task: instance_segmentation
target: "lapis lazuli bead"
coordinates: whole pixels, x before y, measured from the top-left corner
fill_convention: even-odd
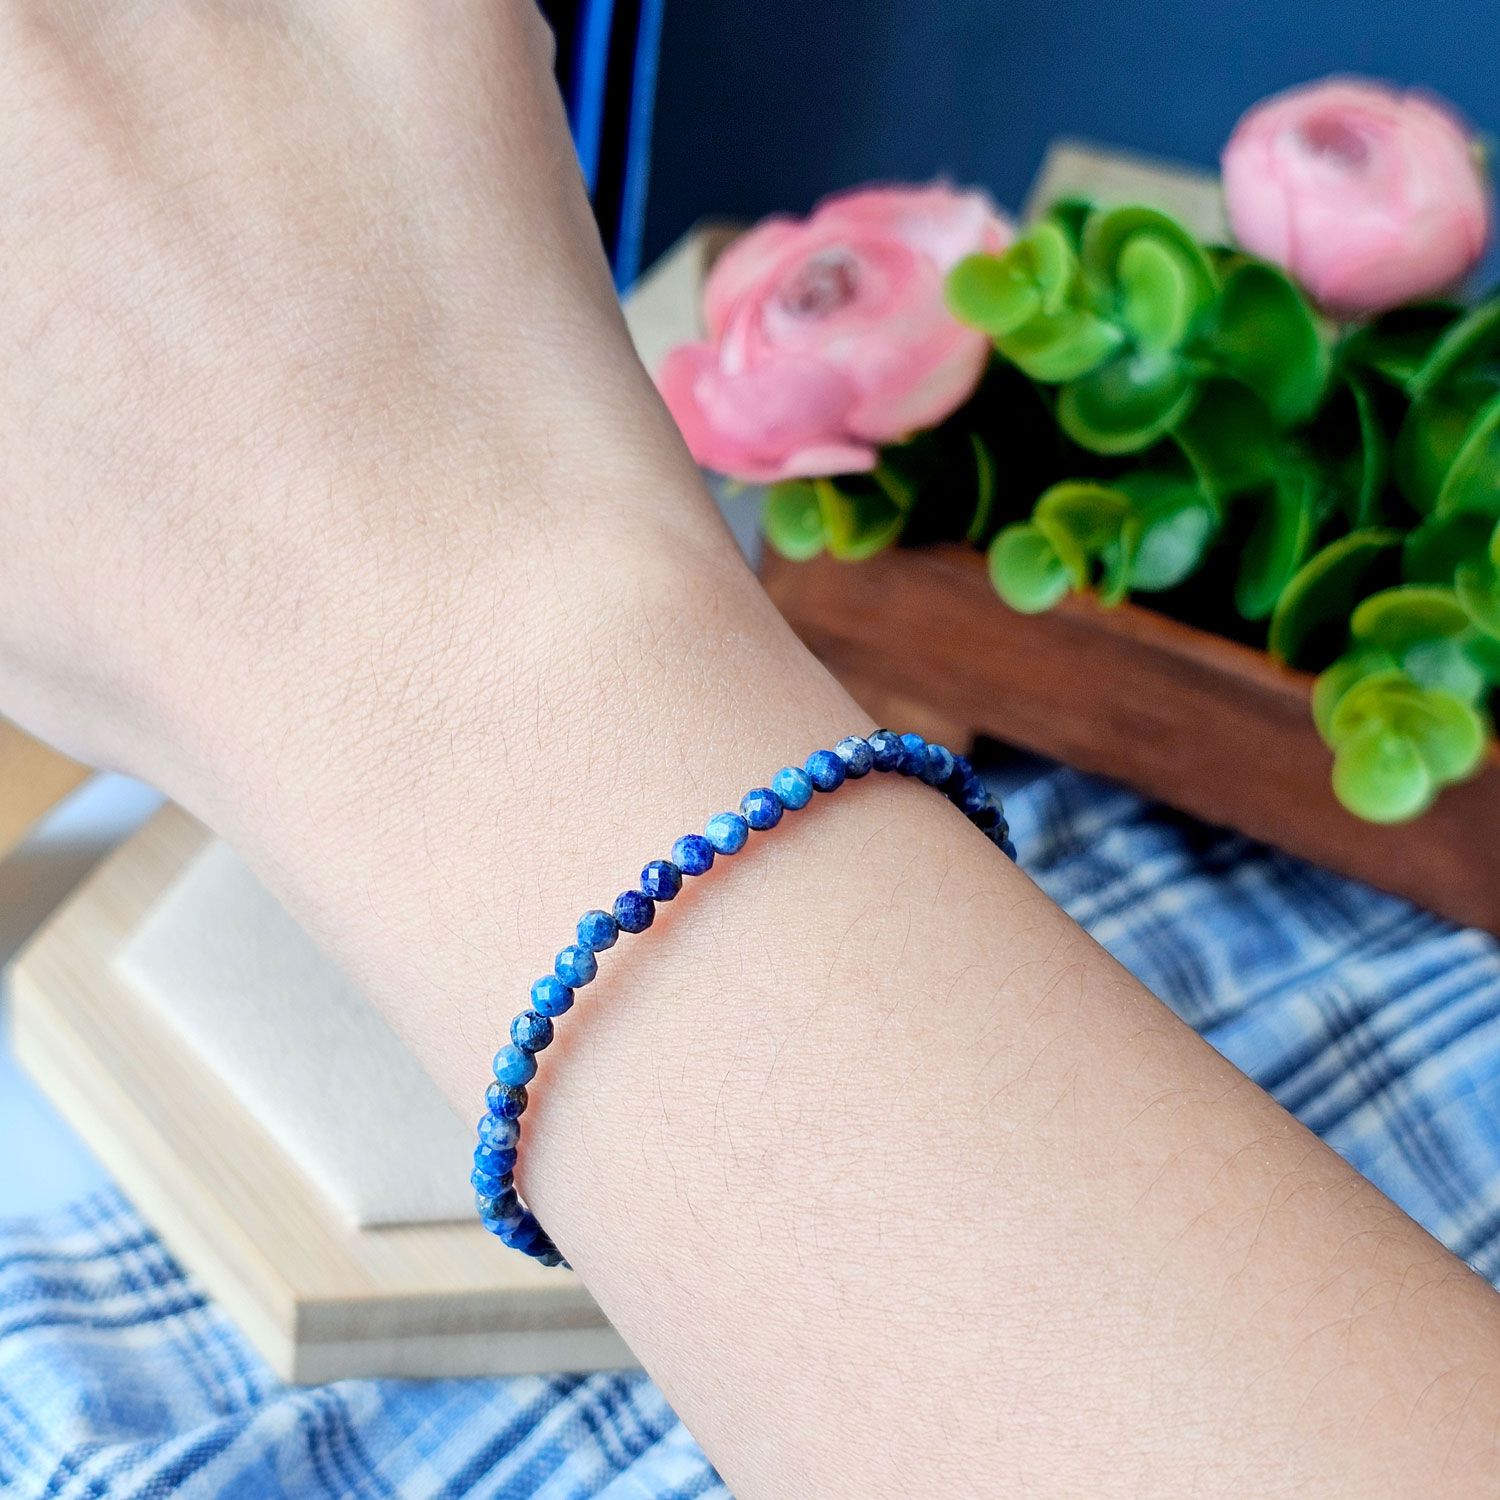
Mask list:
[[[965,782],[957,804],[965,814],[971,816],[980,811],[990,800],[988,792],[977,776],[972,775]]]
[[[783,813],[783,804],[778,795],[771,789],[762,787],[747,792],[742,800],[740,811],[750,829],[758,831],[768,830],[778,825]]]
[[[550,1018],[533,1011],[526,1011],[517,1015],[512,1023],[511,1030],[512,1041],[525,1051],[534,1053],[545,1049],[553,1041],[554,1027]]]
[[[478,1122],[477,1135],[480,1143],[484,1148],[496,1150],[513,1149],[519,1141],[520,1127],[515,1120],[488,1113]]]
[[[512,1171],[516,1160],[517,1150],[515,1146],[504,1148],[493,1148],[480,1145],[474,1151],[473,1158],[475,1171],[498,1177],[507,1175]]]
[[[694,833],[681,836],[672,846],[671,859],[682,871],[684,875],[696,877],[707,873],[712,867],[715,855],[714,847],[703,835]]]
[[[971,816],[971,822],[982,831],[988,831],[997,827],[1001,819],[1000,810],[990,801],[976,813]]]
[[[618,939],[619,927],[611,914],[600,909],[594,909],[584,913],[577,923],[578,945],[594,953],[602,952],[612,947]]]
[[[512,1086],[501,1083],[497,1080],[489,1085],[486,1092],[486,1103],[490,1112],[504,1118],[516,1119],[524,1112],[527,1102],[527,1092],[524,1086]]]
[[[857,779],[868,774],[874,767],[874,753],[868,741],[860,736],[850,736],[838,741],[833,750],[844,762],[848,778]]]
[[[633,934],[642,932],[651,926],[654,919],[655,903],[651,897],[638,890],[622,892],[613,903],[613,914],[622,931]]]
[[[510,1042],[496,1053],[492,1063],[492,1070],[497,1080],[503,1085],[520,1086],[530,1082],[537,1072],[537,1063],[534,1055]]]
[[[816,750],[808,757],[804,768],[815,789],[821,792],[831,792],[837,789],[846,778],[847,772],[843,760],[831,750]]]
[[[507,1188],[513,1175],[516,1153],[512,1151],[497,1154],[500,1159],[492,1163],[476,1163],[471,1173],[470,1183],[477,1191],[488,1192],[493,1195]]]
[[[901,736],[902,754],[897,769],[902,774],[912,776],[920,776],[926,766],[926,742],[920,734],[908,733]]]
[[[553,973],[534,980],[530,993],[531,1005],[536,1012],[545,1017],[556,1017],[566,1012],[574,1002],[574,991]]]
[[[718,854],[733,855],[743,849],[748,838],[749,826],[744,817],[736,813],[724,812],[711,817],[705,827],[705,836]]]
[[[553,970],[562,982],[575,990],[591,982],[597,974],[598,962],[593,952],[579,945],[569,945],[557,953]]]
[[[866,738],[873,754],[873,768],[878,771],[887,772],[896,770],[899,766],[903,751],[900,738],[894,731],[882,728],[875,731]]]
[[[470,1183],[476,1192],[492,1197],[501,1194],[514,1184],[510,1168],[502,1173],[491,1173],[476,1165],[471,1174]]]
[[[655,901],[670,901],[681,891],[683,875],[679,866],[668,860],[653,860],[644,867],[641,877],[641,891]]]
[[[920,774],[923,780],[932,786],[940,786],[949,778],[954,768],[954,756],[944,746],[928,743],[925,749],[926,765]]]
[[[509,1190],[494,1198],[475,1197],[482,1224],[492,1233],[503,1235],[513,1232],[529,1216],[529,1212],[520,1202],[513,1190]]]
[[[772,778],[771,789],[780,800],[786,809],[795,811],[804,808],[813,796],[813,785],[805,771],[797,767],[785,767]]]

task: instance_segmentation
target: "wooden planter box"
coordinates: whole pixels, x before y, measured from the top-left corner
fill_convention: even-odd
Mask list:
[[[1025,616],[1006,608],[992,590],[981,555],[958,546],[890,550],[865,563],[790,563],[766,550],[762,580],[793,628],[875,718],[965,743],[981,734],[1108,777],[1211,823],[1224,825],[1414,901],[1454,920],[1500,933],[1500,751],[1493,747],[1479,776],[1442,792],[1432,810],[1413,822],[1391,827],[1367,824],[1342,809],[1329,790],[1331,756],[1314,729],[1310,711],[1311,675],[1283,669],[1262,653],[1128,603],[1109,611],[1074,597],[1043,615]]]

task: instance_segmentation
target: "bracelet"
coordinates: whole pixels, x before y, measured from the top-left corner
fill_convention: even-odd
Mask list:
[[[675,899],[687,877],[706,875],[718,855],[732,856],[744,848],[751,833],[775,828],[785,812],[805,809],[815,792],[832,793],[848,779],[860,779],[873,770],[913,776],[939,789],[1013,861],[1016,854],[1003,813],[965,758],[914,733],[900,735],[881,728],[866,738],[851,736],[810,755],[802,768],[786,767],[773,776],[771,785],[746,792],[738,813],[722,812],[709,819],[702,834],[686,834],[673,844],[670,859],[653,860],[643,869],[640,886],[617,897],[611,911],[590,910],[578,920],[577,941],[558,952],[553,971],[532,983],[529,1006],[511,1024],[511,1041],[495,1054],[485,1116],[480,1121],[471,1179],[482,1224],[505,1244],[554,1267],[567,1265],[545,1230],[515,1192],[514,1172],[528,1087],[537,1070],[536,1055],[552,1043],[555,1019],[572,1007],[576,990],[595,979],[599,953],[615,945],[620,933],[637,934],[653,925],[656,903]]]

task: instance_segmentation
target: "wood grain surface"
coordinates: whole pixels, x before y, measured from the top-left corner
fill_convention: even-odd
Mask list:
[[[1107,776],[1210,823],[1228,826],[1464,922],[1500,933],[1500,752],[1493,746],[1478,777],[1444,791],[1427,815],[1396,827],[1372,826],[1342,809],[1329,788],[1331,757],[1311,722],[1311,676],[1281,668],[1265,654],[1129,604],[1108,611],[1077,597],[1040,616],[1017,615],[996,598],[979,554],[956,546],[890,550],[865,563],[790,563],[768,551],[761,568],[765,585],[793,628],[874,717],[967,742],[981,734]]]

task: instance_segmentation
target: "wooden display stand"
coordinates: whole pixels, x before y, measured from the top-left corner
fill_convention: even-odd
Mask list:
[[[906,723],[961,745],[982,734],[1112,778],[1207,821],[1229,826],[1463,922],[1500,933],[1500,750],[1493,746],[1479,776],[1442,792],[1431,810],[1411,823],[1386,828],[1359,820],[1336,803],[1329,784],[1331,757],[1312,724],[1311,675],[1278,667],[1266,654],[1130,604],[1109,610],[1076,596],[1041,615],[1018,615],[996,598],[980,554],[955,546],[887,551],[864,563],[791,563],[767,551],[761,570],[766,588],[794,629],[877,720]]]

